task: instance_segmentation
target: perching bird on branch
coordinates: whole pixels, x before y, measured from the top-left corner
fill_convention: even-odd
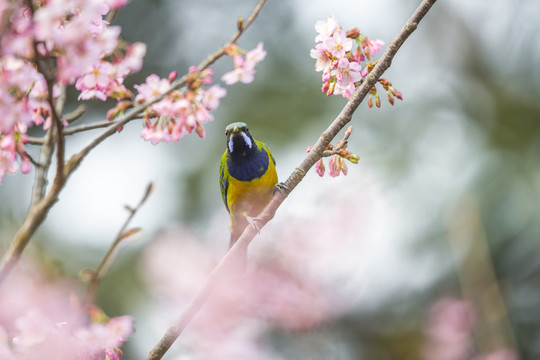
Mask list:
[[[246,124],[242,122],[231,123],[226,128],[227,148],[222,157],[220,165],[220,184],[222,197],[230,216],[230,247],[232,247],[247,226],[262,211],[273,195],[274,188],[278,181],[275,164],[275,160],[269,148],[263,143],[253,139]]]

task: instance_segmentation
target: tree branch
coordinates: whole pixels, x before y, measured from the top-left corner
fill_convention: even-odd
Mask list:
[[[104,120],[106,121],[98,121],[86,124],[82,124],[77,126],[71,127],[64,129],[64,135],[71,135],[76,133],[108,127],[114,127],[112,126],[118,122],[116,121],[112,122],[110,121]],[[116,125],[115,128],[117,127]]]
[[[184,76],[172,83],[170,89],[166,92],[145,103],[137,106],[128,111],[122,118],[112,123],[107,130],[95,139],[78,153],[72,156],[66,167],[66,176],[69,176],[78,166],[84,157],[94,148],[110,136],[117,132],[117,128],[122,126],[135,119],[140,117],[142,112],[150,106],[160,101],[173,91],[185,85],[188,79],[187,75]],[[235,43],[238,39],[253,22],[259,13],[266,0],[259,0],[253,11],[245,22],[239,21],[239,25],[237,30],[228,42],[227,42],[215,52],[210,55],[196,67],[200,71],[206,69],[218,59],[225,54],[225,50],[231,45]],[[102,126],[97,123],[93,126]]]
[[[133,235],[141,229],[136,228],[129,230],[126,230],[135,215],[151,194],[154,185],[150,182],[147,187],[144,195],[136,206],[133,208],[126,206],[129,214],[119,231],[112,244],[96,270],[92,272],[87,290],[85,296],[84,304],[91,304],[96,294],[101,281],[107,272],[114,259],[118,245],[126,238]]]
[[[53,140],[53,125],[44,140],[45,144],[42,149],[42,158],[39,163],[45,165],[37,169],[37,176],[32,203],[24,221],[8,249],[0,261],[0,285],[14,267],[32,236],[44,220],[50,209],[58,199],[59,194],[69,177],[77,168],[90,151],[106,139],[117,132],[118,128],[139,117],[146,108],[162,100],[171,92],[184,86],[187,82],[189,76],[185,75],[172,83],[170,89],[166,92],[145,103],[134,107],[118,120],[109,124],[107,130],[97,137],[88,145],[79,152],[75,154],[65,163],[64,159],[65,133],[59,116],[61,112],[54,108],[50,99],[53,124],[56,130],[57,160],[57,172],[52,186],[48,193],[44,196],[46,184],[46,175],[48,171],[53,150],[53,146],[47,146],[48,142]],[[266,0],[260,0],[246,22],[239,21],[237,30],[228,42],[215,52],[202,61],[197,68],[201,72],[225,54],[225,49],[236,41],[256,18]],[[49,98],[52,98],[52,87],[48,84],[52,78],[50,70],[44,67],[36,60],[39,70],[45,77],[49,88]],[[37,48],[34,53],[38,53]]]
[[[286,181],[278,186],[270,202],[258,217],[257,225],[258,229],[252,224],[248,225],[241,236],[208,276],[202,287],[187,306],[183,312],[166,332],[160,341],[149,354],[147,360],[156,360],[161,359],[200,309],[204,303],[221,276],[227,273],[235,259],[249,244],[264,225],[273,218],[276,211],[290,193],[301,181],[313,165],[321,158],[326,147],[344,126],[349,123],[354,112],[380,77],[390,66],[394,57],[401,46],[416,28],[418,24],[437,0],[424,0],[400,32],[391,42],[383,55],[374,68],[356,90],[340,113],[332,123],[323,133],[301,164],[295,169]]]
[[[51,163],[53,150],[54,150],[53,141],[53,134],[52,136],[53,129],[49,128],[45,136],[42,140],[43,142],[41,150],[40,157],[38,161],[40,165],[36,170],[36,175],[33,192],[32,201],[30,207],[32,207],[43,198],[46,189],[47,183],[47,174]]]

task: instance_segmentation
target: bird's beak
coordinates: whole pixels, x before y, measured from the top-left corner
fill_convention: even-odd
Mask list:
[[[239,127],[237,126],[236,125],[233,129],[233,133],[238,133],[239,131]]]

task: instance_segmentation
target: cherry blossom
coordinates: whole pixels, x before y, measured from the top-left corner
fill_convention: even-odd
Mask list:
[[[11,152],[1,149],[0,150],[0,183],[1,183],[5,174],[15,174],[18,169],[18,165],[16,159]]]
[[[247,68],[248,67],[253,67],[253,68],[265,58],[267,53],[264,51],[262,42],[259,42],[257,46],[253,49],[247,52],[245,59]]]
[[[207,69],[199,73],[195,68],[190,68],[190,84],[185,91],[171,90],[171,81],[175,79],[175,74],[171,74],[167,80],[154,74],[148,76],[145,83],[134,86],[138,92],[135,98],[136,103],[151,101],[156,97],[168,93],[163,99],[148,107],[145,112],[143,119],[144,128],[141,135],[144,139],[153,143],[177,141],[185,134],[195,132],[201,137],[205,136],[203,124],[213,120],[213,116],[210,112],[218,107],[220,99],[226,94],[226,90],[217,85],[204,89],[202,85],[211,83],[213,70]]]
[[[363,44],[364,53],[365,53],[369,56],[375,55],[376,54],[381,50],[385,43],[381,40],[377,39],[371,39],[366,37],[362,42]]]
[[[36,40],[45,43],[44,53],[50,54],[54,51],[57,55],[57,80],[64,84],[70,84],[99,62],[104,55],[109,54],[117,47],[120,27],[108,25],[102,17],[109,11],[109,7],[102,1],[96,0],[84,1],[80,0],[69,2],[57,0],[52,1],[36,10],[34,14],[35,29],[34,34]]]
[[[321,91],[327,95],[341,95],[345,98],[350,98],[356,89],[355,85],[373,69],[375,63],[371,62],[371,56],[379,52],[384,44],[381,40],[368,38],[356,28],[345,32],[334,16],[330,16],[326,21],[318,21],[314,26],[318,34],[315,39],[316,44],[314,48],[310,50],[310,57],[316,60],[315,70],[322,73],[321,79],[323,83]],[[391,90],[388,96],[391,104],[393,105],[395,95]],[[368,59],[364,69],[360,64]]]
[[[321,177],[324,176],[325,170],[324,161],[323,163],[322,157],[315,165],[315,170],[317,174]]]
[[[245,53],[245,59],[241,52],[244,52],[235,45],[230,47],[226,52],[233,58],[234,68],[232,71],[228,72],[222,76],[222,79],[228,86],[238,82],[247,83],[254,82],[255,66],[265,58],[266,54],[263,48],[263,44],[261,41],[255,48]]]
[[[346,53],[351,51],[353,43],[351,39],[347,38],[345,33],[342,31],[335,31],[332,36],[327,38],[323,43],[325,48],[334,58],[339,59],[343,58],[346,54]]]
[[[239,66],[233,70],[223,75],[222,79],[227,85],[231,85],[240,82],[245,83],[249,83],[253,82],[254,78],[255,70],[252,68],[245,67],[243,66]]]
[[[324,44],[317,44],[315,48],[310,51],[310,56],[316,60],[315,68],[317,72],[324,71],[328,74],[331,67],[332,59]]]
[[[315,39],[316,42],[324,42],[327,38],[331,37],[334,32],[338,27],[338,23],[333,15],[328,17],[326,21],[321,20],[317,21],[315,25],[315,29],[318,34]]]
[[[124,78],[128,75],[134,72],[139,71],[142,65],[142,59],[146,52],[146,46],[141,43],[136,43],[129,46],[124,57],[118,59],[113,62],[105,61],[101,61],[93,65],[87,73],[78,78],[75,84],[75,88],[81,92],[78,98],[80,100],[86,100],[96,98],[104,101],[108,98],[119,100],[129,97],[131,93],[123,84]]]
[[[330,159],[328,165],[329,171],[329,175],[333,177],[336,177],[340,175],[340,173],[343,173],[343,175],[347,175],[348,169],[347,165],[342,157],[338,155],[333,155]]]
[[[112,9],[117,10],[125,6],[129,1],[130,0],[106,0],[106,4]]]
[[[358,163],[359,159],[358,155],[356,155],[347,150],[347,141],[352,132],[352,126],[349,126],[345,132],[343,139],[340,140],[335,147],[331,144],[327,145],[326,151],[333,153],[333,155],[324,155],[331,157],[328,163],[329,175],[333,177],[339,176],[340,172],[347,176],[348,171],[348,167],[345,161],[346,160],[354,164]],[[321,178],[325,173],[325,166],[322,157],[315,164],[315,171]],[[305,150],[309,153],[313,147],[311,146]]]

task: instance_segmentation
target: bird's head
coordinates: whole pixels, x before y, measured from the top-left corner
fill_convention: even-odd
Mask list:
[[[256,148],[256,145],[254,140],[250,133],[246,124],[242,122],[236,122],[227,126],[226,129],[225,134],[227,138],[227,149],[230,154],[240,155],[245,154]]]

